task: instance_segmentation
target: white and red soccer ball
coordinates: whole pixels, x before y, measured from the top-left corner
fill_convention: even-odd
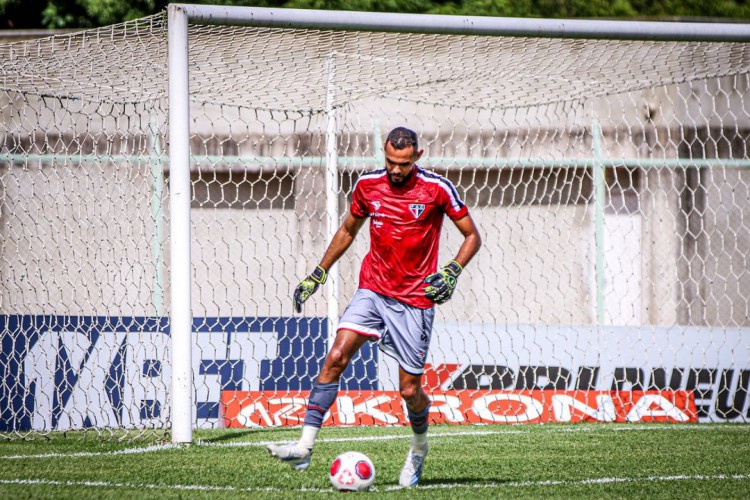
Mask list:
[[[375,480],[375,468],[372,462],[367,456],[362,453],[354,451],[350,451],[341,454],[335,458],[331,465],[329,478],[334,488],[340,491],[366,491],[372,486]]]

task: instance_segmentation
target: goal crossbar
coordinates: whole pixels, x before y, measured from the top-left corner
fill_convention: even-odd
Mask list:
[[[182,4],[170,4],[169,8],[183,12],[191,22],[202,24],[224,24],[266,27],[308,29],[463,35],[533,37],[558,38],[584,38],[622,40],[703,41],[743,42],[750,41],[750,24],[738,23],[717,24],[706,23],[557,19],[510,18],[496,17],[398,14],[349,11],[332,11]]]

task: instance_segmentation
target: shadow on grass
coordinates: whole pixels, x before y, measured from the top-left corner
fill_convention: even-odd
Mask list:
[[[433,477],[429,479],[424,478],[419,482],[419,486],[454,484],[458,485],[462,484],[475,485],[500,485],[515,482],[511,479],[506,477],[494,477],[487,475],[480,477],[460,477],[462,478],[451,477],[441,478],[437,477]]]
[[[228,432],[220,435],[207,437],[202,437],[201,441],[205,442],[216,443],[230,441],[241,440],[245,437],[258,434],[264,431],[263,429],[249,429],[245,430],[241,430],[233,432]]]

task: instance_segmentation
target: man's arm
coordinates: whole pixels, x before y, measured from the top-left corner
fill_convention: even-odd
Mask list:
[[[451,298],[456,286],[458,277],[464,268],[477,252],[481,246],[481,237],[477,228],[471,216],[466,216],[454,221],[455,225],[465,238],[454,260],[426,278],[425,296],[437,304],[441,304],[447,302]]]
[[[466,216],[453,222],[464,237],[464,240],[454,260],[460,265],[462,269],[465,267],[478,251],[482,244],[481,237],[477,227],[470,215]]]
[[[301,312],[302,305],[317,289],[322,284],[327,280],[327,273],[330,268],[346,251],[351,245],[363,224],[366,219],[362,218],[356,217],[350,212],[335,234],[317,268],[297,286],[294,293],[293,300],[294,307],[297,312]]]
[[[323,269],[327,272],[334,263],[338,261],[341,257],[351,245],[363,224],[366,218],[359,218],[354,216],[349,212],[346,218],[333,237],[319,264]]]

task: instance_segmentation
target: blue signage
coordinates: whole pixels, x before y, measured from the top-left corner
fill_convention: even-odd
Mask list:
[[[136,427],[165,425],[171,378],[169,323],[168,318],[89,316],[0,315],[0,338],[2,349],[0,360],[0,431],[50,430],[95,427]],[[222,390],[255,390],[268,391],[309,390],[327,353],[328,331],[326,318],[272,317],[208,317],[193,319],[193,366],[196,414],[199,424],[220,418],[219,398]],[[368,342],[343,374],[341,389],[362,390],[377,389],[377,350]]]

